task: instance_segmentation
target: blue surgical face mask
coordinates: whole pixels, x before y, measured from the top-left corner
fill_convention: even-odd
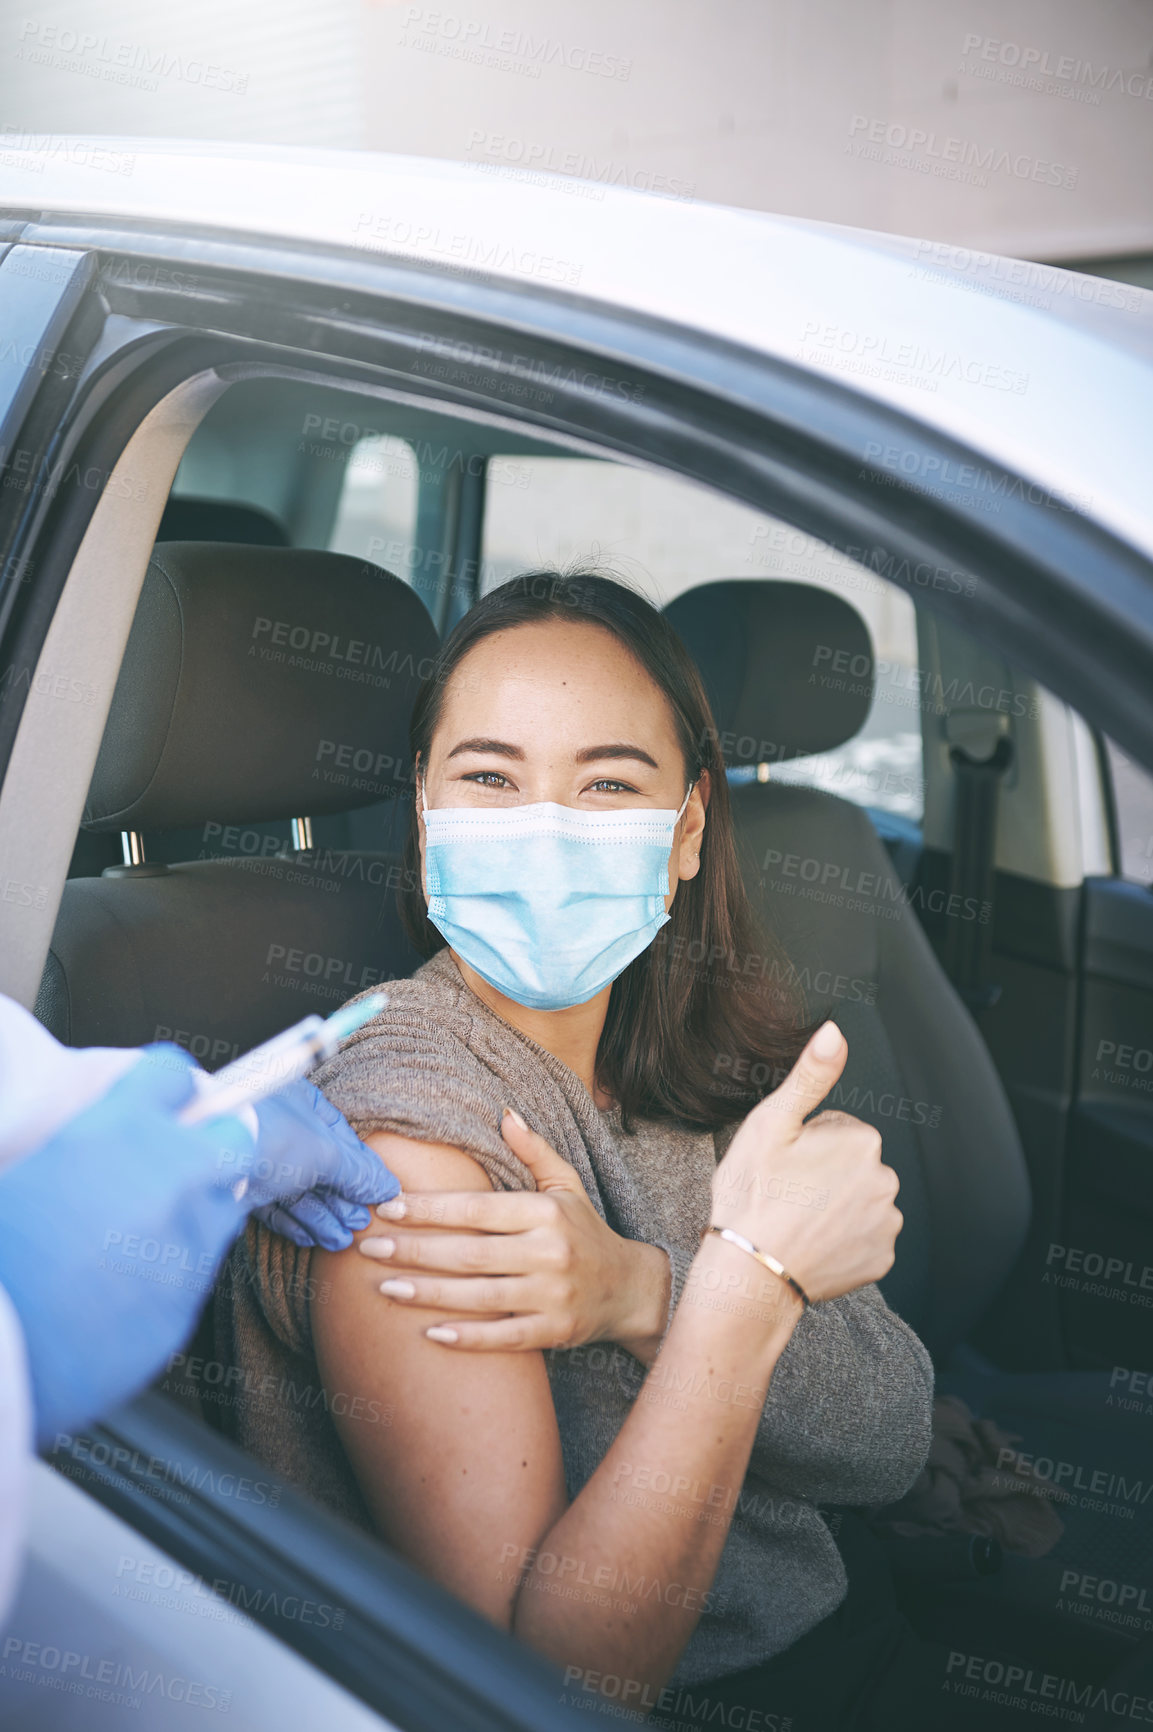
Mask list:
[[[549,802],[502,808],[427,808],[422,780],[428,916],[450,946],[484,979],[515,1003],[537,1009],[559,1009],[586,1002],[614,980],[667,922],[668,862],[677,823],[687,804],[692,783],[679,810],[642,808],[589,812]]]

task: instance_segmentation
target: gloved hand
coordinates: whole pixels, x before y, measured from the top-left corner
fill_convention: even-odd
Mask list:
[[[248,1202],[256,1201],[255,1213],[271,1228],[301,1246],[318,1245],[327,1250],[345,1249],[352,1241],[352,1233],[368,1225],[372,1217],[369,1207],[399,1194],[401,1184],[351,1130],[340,1111],[304,1078],[256,1104],[259,1135]]]
[[[43,1146],[0,1173],[0,1280],[15,1305],[25,1332],[39,1445],[123,1400],[152,1379],[190,1336],[219,1266],[250,1210],[286,1193],[295,1200],[317,1180],[364,1195],[391,1194],[392,1176],[359,1144],[362,1160],[380,1169],[374,1190],[348,1145],[351,1130],[323,1126],[323,1113],[284,1101],[269,1115],[269,1147],[285,1157],[280,1161],[256,1148],[240,1121],[228,1116],[191,1127],[179,1124],[177,1112],[193,1095],[192,1060],[179,1046],[146,1047],[140,1060],[96,1104],[74,1118]],[[240,1200],[233,1193],[241,1176],[250,1180]],[[294,1140],[303,1138],[304,1156],[293,1159]]]

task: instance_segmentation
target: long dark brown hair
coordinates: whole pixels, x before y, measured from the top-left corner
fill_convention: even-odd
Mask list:
[[[610,631],[652,678],[671,705],[688,782],[708,772],[710,792],[698,874],[678,885],[668,922],[614,982],[597,1056],[597,1081],[620,1105],[626,1133],[636,1118],[675,1123],[704,1132],[736,1121],[784,1078],[809,1034],[796,976],[777,943],[759,927],[746,892],[737,855],[724,762],[704,686],[687,649],[665,618],[632,588],[598,571],[568,573],[533,571],[509,580],[475,604],[441,645],[415,703],[410,726],[411,754],[426,766],[442,707],[445,684],[470,650],[487,636],[518,626],[553,619],[596,624]],[[421,884],[418,817],[415,799],[401,876],[400,913],[406,931],[420,953],[431,957],[446,941],[428,919]]]

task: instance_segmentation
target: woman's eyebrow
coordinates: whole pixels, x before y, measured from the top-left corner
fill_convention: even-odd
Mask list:
[[[525,757],[523,749],[511,743],[493,739],[476,737],[461,741],[446,755],[450,759],[458,755],[473,752],[489,753],[523,761]]]
[[[643,762],[658,770],[661,766],[650,754],[638,746],[622,742],[617,742],[584,749],[573,756],[576,763],[586,763],[605,760],[631,759]]]
[[[629,759],[645,763],[658,770],[661,766],[650,754],[638,746],[623,741],[588,747],[574,754],[574,762],[581,764],[600,761]],[[526,754],[522,748],[512,743],[486,737],[474,737],[457,743],[447,755],[447,760],[466,753],[484,753],[501,756],[524,762]]]

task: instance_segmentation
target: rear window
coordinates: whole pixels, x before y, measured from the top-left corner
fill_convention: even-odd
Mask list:
[[[915,606],[907,593],[794,527],[693,484],[633,467],[591,459],[521,456],[493,461],[516,475],[516,485],[488,486],[483,544],[482,593],[529,568],[564,568],[576,561],[604,566],[636,585],[656,606],[663,606],[685,590],[720,579],[784,579],[836,590],[865,618],[874,644],[876,688],[872,709],[861,732],[836,750],[771,767],[772,779],[821,787],[858,803],[919,823],[924,807],[920,694]],[[734,781],[757,775],[755,766],[733,770]],[[861,678],[867,669],[844,669],[846,678]]]

